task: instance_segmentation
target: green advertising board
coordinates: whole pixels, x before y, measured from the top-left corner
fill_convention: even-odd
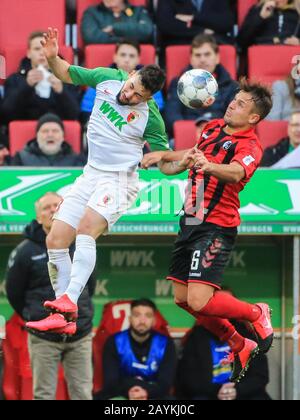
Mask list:
[[[114,300],[147,297],[154,300],[172,327],[177,328],[187,328],[192,325],[193,319],[174,304],[172,294],[172,283],[165,279],[168,269],[173,243],[173,237],[152,237],[148,240],[144,236],[133,241],[131,237],[123,237],[122,241],[103,238],[98,244],[97,283],[94,300],[96,309],[94,325],[98,325],[104,304]],[[267,301],[274,310],[274,326],[279,329],[281,325],[281,304],[283,248],[277,239],[263,237],[258,244],[255,238],[240,238],[231,258],[225,276],[225,284],[231,287],[239,298],[254,302]],[[0,315],[8,319],[12,312],[5,297],[5,289],[4,285],[5,269],[9,254],[14,248],[18,242],[16,237],[13,242],[0,245]]]
[[[300,233],[300,170],[285,171],[265,170],[258,170],[253,179],[241,194],[241,208],[242,224],[240,230],[240,234],[260,234],[264,235],[277,234],[295,235]],[[140,171],[140,193],[137,201],[127,214],[123,216],[114,228],[113,233],[118,234],[176,234],[178,227],[178,216],[182,208],[183,201],[186,184],[187,173],[171,177],[166,177],[157,170]],[[71,169],[17,169],[0,169],[0,234],[13,234],[21,233],[27,223],[35,217],[34,210],[34,202],[47,191],[57,191],[63,195],[82,171]]]

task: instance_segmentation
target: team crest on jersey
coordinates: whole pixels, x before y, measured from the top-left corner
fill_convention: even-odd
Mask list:
[[[233,141],[228,141],[224,143],[223,148],[225,150],[229,150],[233,143],[231,142]]]
[[[127,122],[132,124],[133,123],[137,122],[137,121],[140,117],[140,116],[136,111],[132,111],[128,116],[127,118]]]

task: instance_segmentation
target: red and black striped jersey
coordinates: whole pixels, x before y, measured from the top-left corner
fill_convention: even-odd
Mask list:
[[[234,184],[225,183],[219,180],[215,177],[193,169],[189,172],[189,185],[186,198],[185,209],[186,215],[200,218],[202,221],[215,224],[224,227],[235,227],[240,225],[240,218],[239,211],[240,205],[239,194],[250,180],[252,176],[258,167],[262,158],[263,152],[261,145],[253,129],[229,135],[224,132],[226,124],[224,120],[214,120],[206,125],[199,140],[197,142],[197,146],[205,155],[208,160],[217,164],[229,164],[233,162],[237,162],[243,166],[246,174],[245,178],[238,183]]]

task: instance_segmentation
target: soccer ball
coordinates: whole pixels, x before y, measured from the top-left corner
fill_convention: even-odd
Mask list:
[[[218,94],[218,85],[216,80],[210,72],[200,69],[194,69],[190,70],[183,74],[179,80],[177,87],[177,93],[179,98],[184,105],[190,108],[194,109],[198,109],[204,107],[209,107],[214,103],[216,98]]]

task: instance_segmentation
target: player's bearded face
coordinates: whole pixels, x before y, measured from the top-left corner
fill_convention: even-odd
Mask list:
[[[229,105],[225,114],[224,119],[229,126],[233,128],[242,128],[250,125],[258,124],[260,117],[255,111],[255,103],[250,93],[245,92],[241,91],[235,97]]]
[[[120,105],[136,105],[140,103],[148,101],[152,97],[151,93],[144,88],[138,75],[138,73],[132,73],[130,78],[126,81],[123,87],[117,96],[117,99]]]

